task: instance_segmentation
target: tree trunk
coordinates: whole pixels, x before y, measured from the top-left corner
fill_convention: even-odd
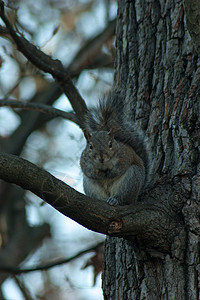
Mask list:
[[[105,244],[104,257],[103,290],[105,299],[170,299],[200,299],[200,211],[199,182],[200,170],[198,149],[199,121],[200,69],[198,63],[198,56],[194,48],[186,26],[184,5],[183,1],[127,1],[119,0],[116,45],[117,45],[116,56],[115,87],[120,88],[126,102],[127,114],[131,119],[135,121],[137,126],[146,132],[152,165],[150,179],[147,191],[141,198],[146,202],[150,200],[170,202],[171,208],[175,210],[182,227],[172,242],[170,251],[148,248],[148,245],[143,246],[136,236],[134,243],[121,238],[108,237]],[[171,197],[172,190],[175,197]]]

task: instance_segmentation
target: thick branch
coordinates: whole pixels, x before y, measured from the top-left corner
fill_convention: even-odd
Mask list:
[[[187,27],[188,29],[194,45],[199,55],[200,55],[200,5],[199,0],[185,0],[184,3],[185,8],[186,16]]]
[[[74,113],[69,113],[52,107],[48,105],[30,102],[21,101],[17,100],[8,100],[0,99],[0,107],[5,106],[6,106],[14,108],[21,108],[25,110],[32,110],[40,112],[47,114],[49,114],[55,117],[61,117],[65,119],[69,120],[79,125],[79,123]]]
[[[23,36],[19,36],[14,30],[11,24],[7,18],[4,11],[4,5],[3,1],[0,1],[0,15],[11,35],[17,46],[19,51],[23,53],[24,55],[30,62],[43,71],[51,74],[54,78],[61,86],[65,94],[66,94],[70,101],[80,123],[83,127],[84,114],[87,110],[86,104],[76,88],[73,83],[68,73],[64,68],[62,64],[59,60],[55,60],[50,57],[44,53],[35,46],[26,40]]]
[[[78,192],[53,176],[48,172],[25,160],[16,156],[5,154],[0,154],[0,178],[6,181],[17,184],[23,188],[31,191],[66,216],[74,220],[88,229],[101,233],[131,239],[136,236],[142,244],[148,244],[149,247],[153,247],[168,251],[175,232],[179,224],[169,209],[167,209],[167,204],[151,203],[141,203],[136,206],[113,207],[106,203],[88,197]]]

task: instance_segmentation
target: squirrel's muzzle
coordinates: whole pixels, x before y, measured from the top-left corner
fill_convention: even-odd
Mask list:
[[[100,153],[99,157],[99,161],[100,163],[104,163],[104,157],[103,153]]]

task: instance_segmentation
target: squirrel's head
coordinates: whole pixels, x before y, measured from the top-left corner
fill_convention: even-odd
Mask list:
[[[112,159],[115,155],[118,150],[118,144],[114,137],[114,132],[113,130],[107,131],[95,131],[91,133],[88,132],[88,130],[84,130],[84,135],[86,139],[87,143],[86,149],[88,154],[95,162],[103,165],[104,164]]]

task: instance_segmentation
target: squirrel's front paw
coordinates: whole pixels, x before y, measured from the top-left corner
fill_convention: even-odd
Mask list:
[[[108,197],[110,198],[107,198],[106,202],[111,205],[115,206],[119,204],[118,201],[119,200],[113,197]]]

